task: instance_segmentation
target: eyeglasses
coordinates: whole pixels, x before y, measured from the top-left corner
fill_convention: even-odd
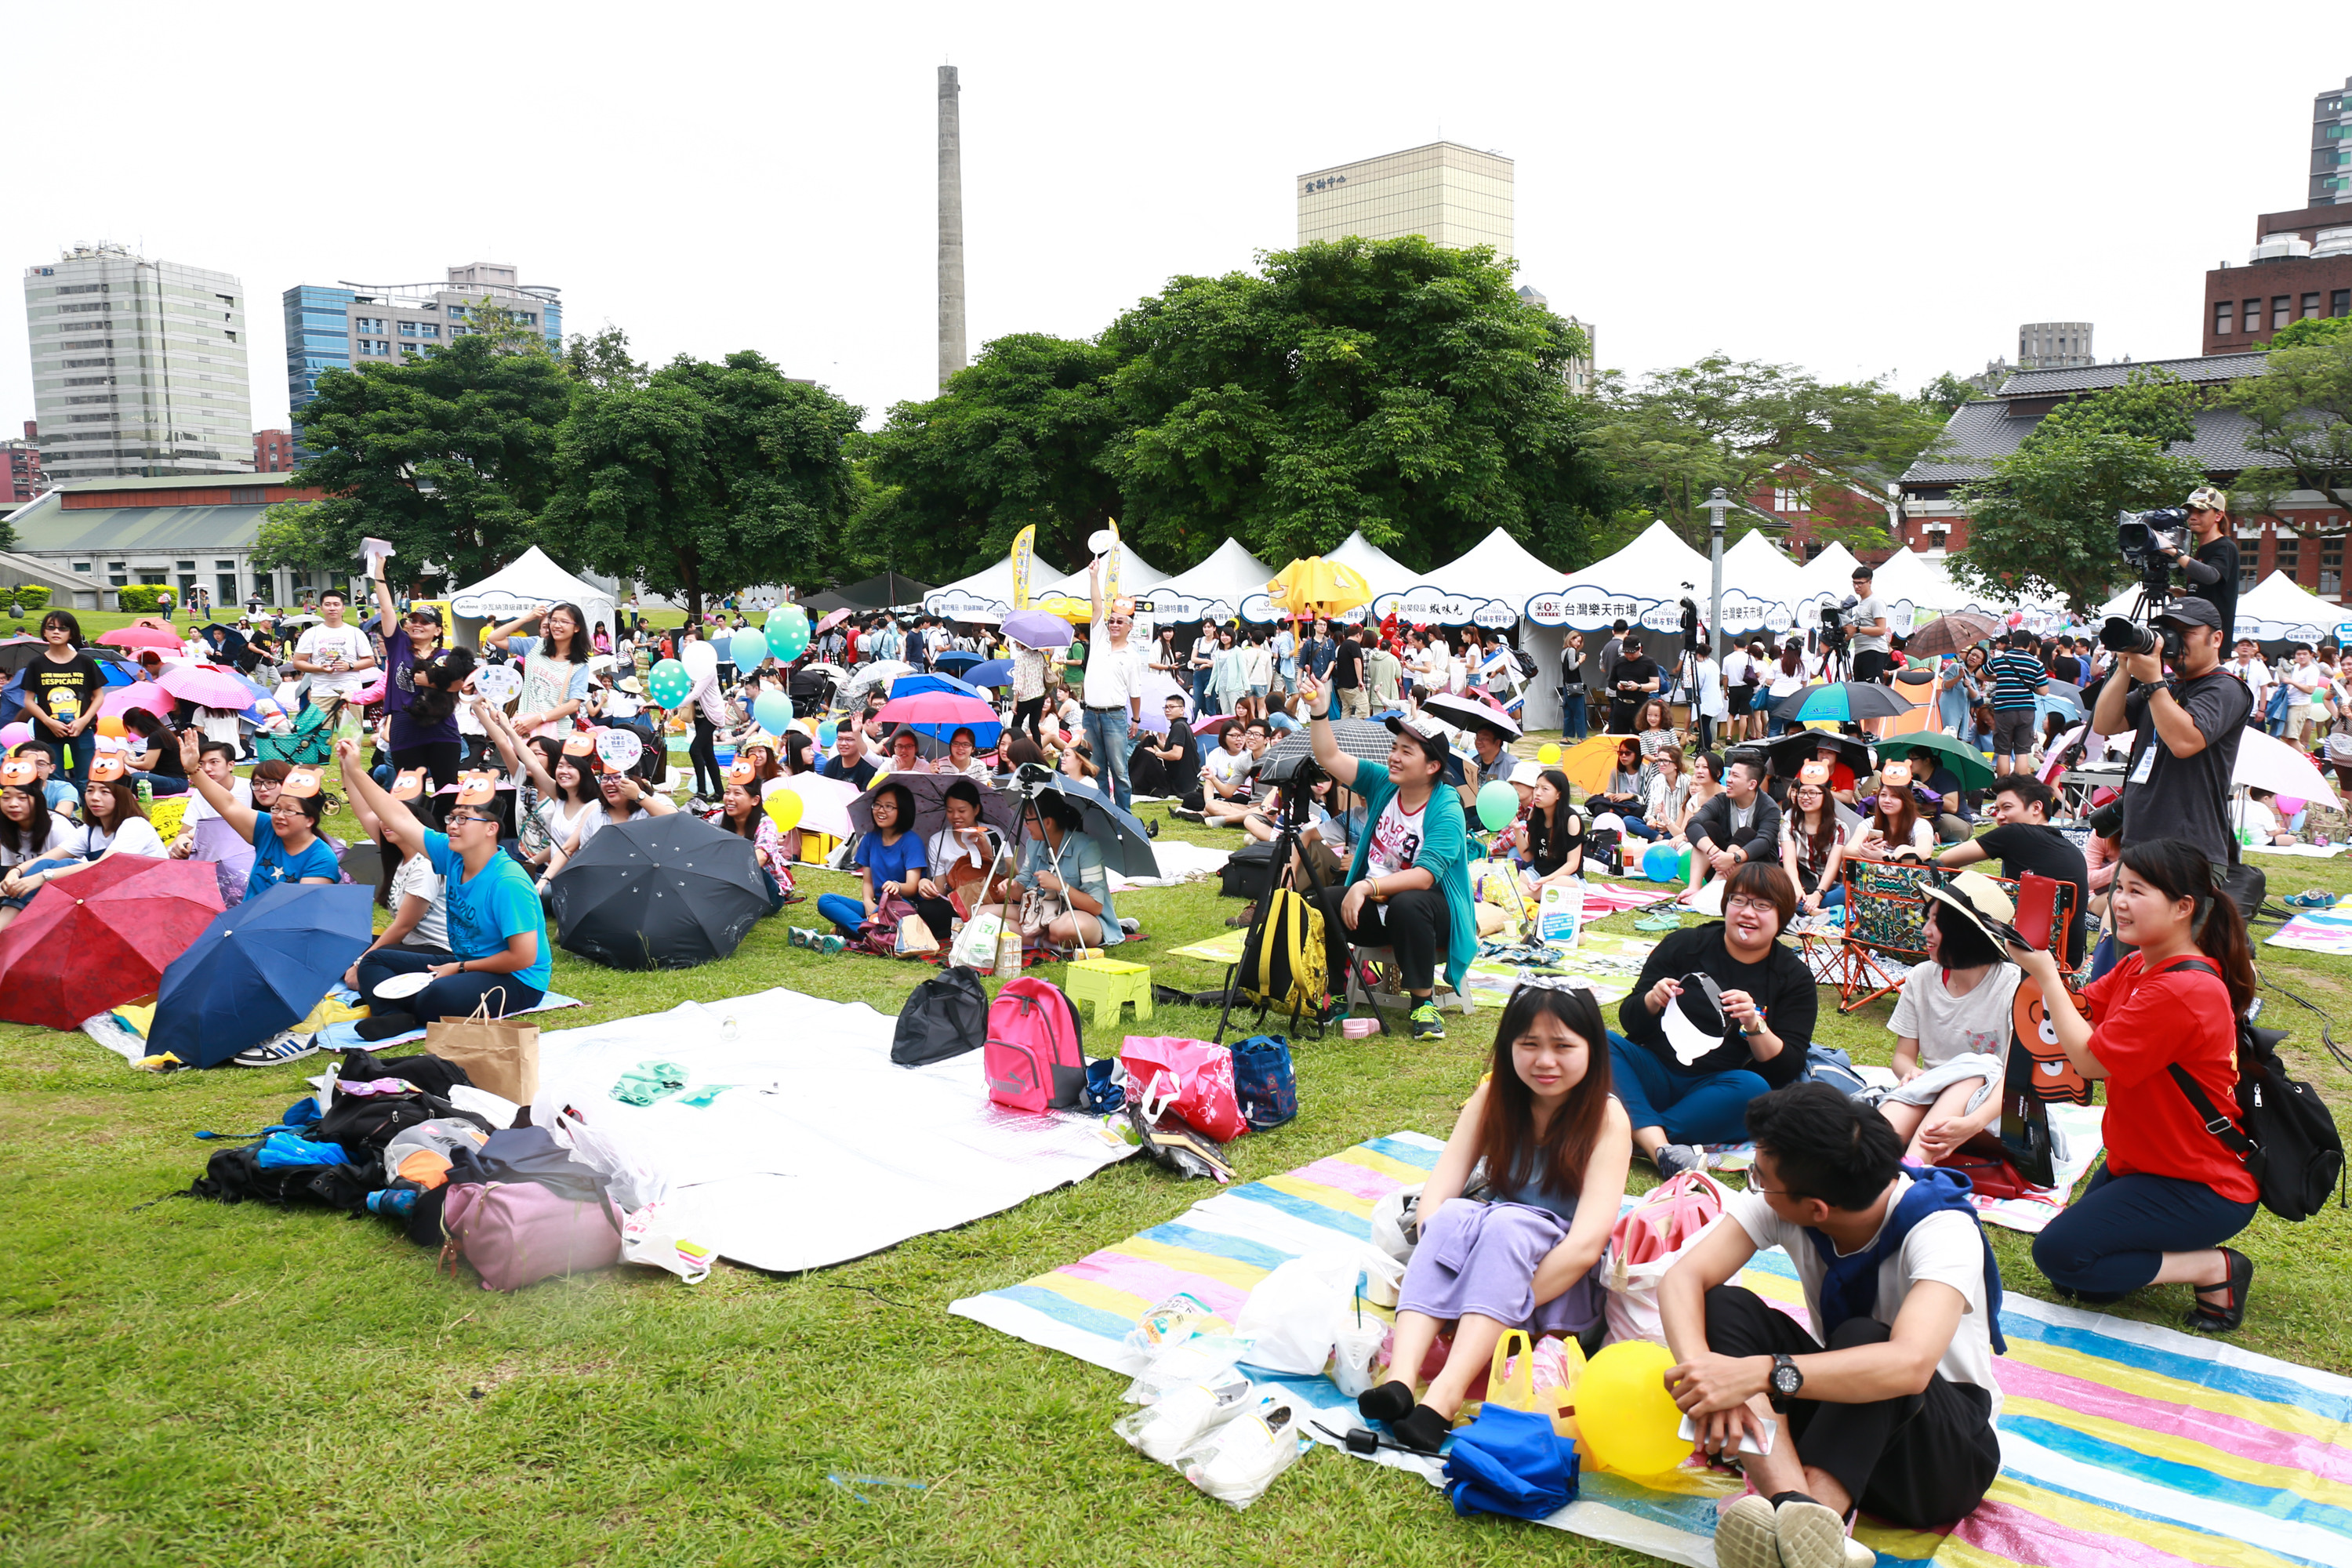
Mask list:
[[[495,817],[475,814],[453,814],[446,818],[446,824],[453,826],[470,823],[477,824],[495,824],[497,820]]]
[[[1726,900],[1726,911],[1743,910],[1759,914],[1777,914],[1777,906],[1769,901],[1742,896]]]

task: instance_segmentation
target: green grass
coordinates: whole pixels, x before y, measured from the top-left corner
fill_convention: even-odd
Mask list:
[[[1038,1274],[1181,1212],[1212,1192],[1131,1162],[991,1218],[835,1268],[783,1279],[723,1266],[696,1289],[648,1269],[621,1269],[500,1297],[435,1271],[432,1258],[373,1219],[177,1200],[140,1207],[196,1175],[206,1153],[192,1131],[259,1127],[299,1095],[309,1065],[150,1078],[76,1036],[0,1025],[0,1211],[13,1222],[0,1279],[0,1406],[10,1481],[0,1496],[0,1562],[32,1564],[995,1563],[1631,1563],[1643,1559],[1545,1530],[1460,1520],[1421,1481],[1318,1449],[1244,1514],[1209,1500],[1111,1435],[1122,1379],[947,1315],[949,1301]],[[1495,1014],[1475,1014],[1436,1047],[1384,1038],[1310,1042],[1299,1049],[1300,1120],[1231,1149],[1244,1179],[1265,1176],[1401,1127],[1442,1136],[1486,1064]],[[797,905],[724,962],[685,973],[621,975],[557,952],[553,983],[590,1005],[547,1021],[565,1027],[782,984],[893,1012],[923,968],[793,951],[784,938]],[[2298,1227],[2262,1215],[2241,1243],[2262,1268],[2242,1346],[2347,1373],[2347,1215],[2335,1210]],[[1157,979],[1204,989],[1221,975],[1159,954],[1218,929],[1234,906],[1202,883],[1121,899],[1147,927]],[[2273,951],[2265,968],[2333,1013],[2344,1008],[2352,963]],[[1887,1060],[1886,1002],[1821,1028],[1861,1060]],[[2352,1092],[2289,1006],[2294,1059],[2341,1109]],[[2352,868],[2269,859],[2275,891],[2352,888]],[[1992,1231],[2010,1289],[2046,1296],[2022,1237]],[[2121,1315],[2171,1323],[2188,1308],[2187,1288],[2165,1287],[2122,1305]],[[1162,1008],[1153,1031],[1207,1036],[1213,1014]],[[926,1485],[850,1494],[828,1472],[893,1475]],[[813,873],[808,890],[847,889],[847,878]],[[857,1202],[816,1182],[810,1202]]]

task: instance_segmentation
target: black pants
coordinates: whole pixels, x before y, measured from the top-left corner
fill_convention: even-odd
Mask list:
[[[2147,1173],[2114,1176],[2103,1161],[2083,1194],[2033,1239],[2032,1251],[2035,1264],[2064,1296],[2094,1303],[2108,1303],[2147,1285],[2158,1274],[2165,1252],[2188,1252],[2221,1245],[2242,1232],[2258,1211],[2256,1203],[2230,1201],[2201,1183]]]
[[[694,737],[689,748],[689,755],[695,773],[695,793],[715,801],[723,795],[724,780],[717,762],[715,749],[715,725],[698,709],[693,717]],[[709,782],[706,787],[706,769]]]
[[[914,911],[941,942],[948,941],[955,916],[954,905],[947,899],[915,896],[908,900]]]
[[[1991,1426],[1990,1394],[1975,1385],[1954,1384],[1937,1372],[1923,1393],[1861,1405],[1793,1399],[1783,1415],[1803,1463],[1832,1475],[1864,1510],[1893,1522],[1919,1530],[1949,1525],[1967,1516],[1983,1498],[2000,1468],[2000,1448]],[[1706,1300],[1707,1344],[1714,1352],[1728,1356],[1801,1355],[1887,1342],[1892,1330],[1872,1317],[1852,1318],[1832,1332],[1826,1348],[1801,1326],[1744,1287],[1726,1285],[1710,1289]]]
[[[1384,905],[1367,900],[1360,910],[1358,926],[1350,932],[1339,913],[1348,889],[1328,886],[1313,894],[1325,921],[1328,984],[1335,997],[1346,994],[1344,979],[1352,947],[1388,947],[1393,949],[1406,991],[1418,994],[1433,991],[1437,957],[1444,949],[1450,917],[1443,892],[1435,889],[1416,889],[1392,895]]]
[[[1017,732],[1025,724],[1032,737],[1042,744],[1041,715],[1045,699],[1042,694],[1037,697],[1020,700],[1015,706],[1012,727],[1013,732]]]
[[[1696,720],[1698,750],[1702,752],[1712,752],[1714,748],[1714,719],[1701,714]]]
[[[465,749],[462,742],[433,742],[394,749],[389,756],[394,773],[420,767],[425,768],[434,790],[456,783]]]
[[[1885,650],[1855,650],[1852,655],[1850,678],[1853,681],[1864,683],[1876,683],[1883,678],[1889,667],[1891,656]]]

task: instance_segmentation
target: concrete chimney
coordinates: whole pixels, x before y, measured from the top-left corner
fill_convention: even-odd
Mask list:
[[[938,70],[939,202],[939,253],[938,382],[943,392],[950,377],[966,366],[964,253],[961,193],[960,88],[956,68],[943,65]]]

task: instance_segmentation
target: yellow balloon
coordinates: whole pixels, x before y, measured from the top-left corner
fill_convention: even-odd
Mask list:
[[[1556,764],[1561,760],[1562,752],[1560,746],[1555,743],[1546,743],[1538,748],[1538,759],[1540,763],[1548,766]]]
[[[1676,1363],[1673,1354],[1664,1347],[1643,1340],[1610,1344],[1591,1359],[1573,1390],[1577,1426],[1584,1448],[1600,1466],[1628,1477],[1647,1479],[1672,1470],[1692,1453],[1694,1445],[1677,1435],[1682,1415],[1664,1384],[1664,1373]]]
[[[781,789],[766,797],[763,805],[769,816],[780,832],[789,832],[798,826],[803,816],[804,803],[799,794]]]
[[[105,737],[120,739],[125,735],[126,728],[123,720],[117,714],[102,715],[97,721],[96,728],[99,734]]]

